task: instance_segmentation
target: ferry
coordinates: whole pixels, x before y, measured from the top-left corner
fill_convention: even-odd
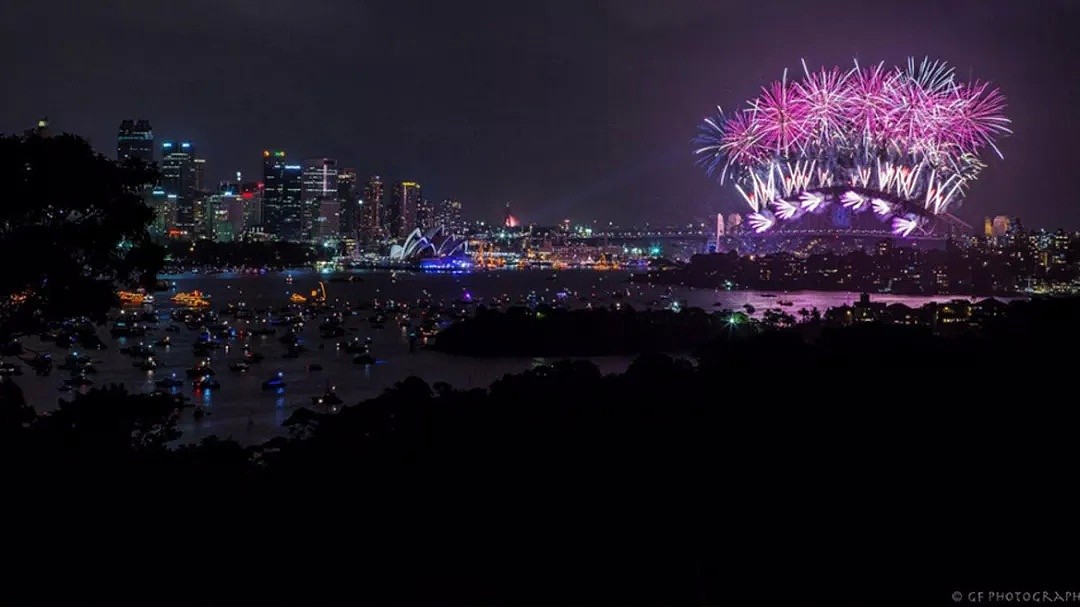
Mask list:
[[[118,297],[122,306],[140,306],[144,304],[152,304],[154,300],[153,295],[149,295],[141,289],[136,291],[126,291],[122,290],[117,293]]]
[[[289,299],[290,303],[297,304],[301,304],[310,302],[322,304],[326,302],[327,298],[327,294],[325,284],[320,280],[318,289],[313,289],[310,293],[310,297],[307,297],[299,293],[291,293]]]
[[[172,302],[193,308],[210,306],[209,296],[197,290],[189,292],[180,292],[174,295],[171,299]]]

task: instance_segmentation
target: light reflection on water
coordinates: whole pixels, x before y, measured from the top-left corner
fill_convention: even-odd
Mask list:
[[[155,380],[173,376],[184,382],[184,388],[170,390],[205,406],[207,415],[198,421],[187,411],[181,421],[185,443],[213,434],[252,443],[285,433],[279,425],[300,406],[311,406],[312,397],[321,396],[331,382],[347,405],[375,396],[410,375],[419,375],[431,384],[442,381],[460,388],[485,387],[500,377],[554,361],[527,357],[484,359],[450,356],[421,348],[410,353],[408,332],[390,322],[382,329],[371,328],[364,314],[345,319],[349,334],[344,338],[321,339],[317,322],[306,322],[300,337],[308,351],[298,358],[287,358],[277,335],[251,337],[252,348],[267,358],[244,373],[229,371],[229,363],[240,361],[244,353],[237,343],[208,356],[221,390],[196,392],[183,371],[197,360],[192,351],[196,331],[164,332],[168,319],[144,338],[108,340],[109,350],[89,352],[99,373],[91,377],[98,386],[124,382],[131,390],[154,391]],[[605,306],[617,301],[641,309],[649,306],[662,307],[672,300],[709,310],[740,309],[748,303],[759,311],[777,305],[778,298],[754,291],[734,292],[652,286],[627,283],[627,273],[584,271],[489,272],[458,274],[389,273],[368,271],[356,273],[364,282],[325,283],[331,302],[370,303],[374,298],[413,301],[422,294],[433,300],[487,302],[498,296],[559,303],[568,307]],[[291,292],[308,293],[326,276],[293,271],[294,284],[286,285],[282,273],[259,276],[232,274],[171,276],[180,291],[200,290],[211,295],[218,308],[242,298],[252,307],[281,307]],[[54,407],[58,397],[71,397],[56,390],[68,372],[57,371],[45,378],[27,374],[15,379],[37,410]],[[793,304],[787,310],[794,313],[803,308],[826,308],[857,301],[859,293],[794,292],[778,294]],[[127,344],[153,343],[165,335],[171,336],[172,346],[155,348],[159,369],[148,373],[132,366],[132,359],[118,351]],[[336,348],[336,342],[355,337],[372,339],[371,351],[378,361],[373,365],[353,365],[352,356]],[[624,371],[632,356],[593,357],[604,373]],[[955,297],[874,296],[873,300],[917,306],[931,300],[944,301]],[[261,382],[280,370],[289,384],[281,394],[262,390]],[[59,364],[67,352],[33,337],[24,339],[27,348],[51,352]],[[168,293],[158,293],[162,311],[168,309]],[[324,371],[308,371],[308,363],[321,363]],[[244,328],[249,321],[228,319],[231,325]],[[107,336],[107,326],[98,332]]]

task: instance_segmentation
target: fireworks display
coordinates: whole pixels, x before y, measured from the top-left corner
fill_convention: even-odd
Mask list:
[[[962,200],[967,188],[985,166],[979,155],[988,149],[1001,156],[994,138],[1011,132],[1002,93],[984,82],[959,83],[952,68],[942,62],[909,60],[905,67],[886,68],[883,63],[870,67],[810,71],[804,62],[802,80],[789,81],[786,70],[782,79],[762,88],[761,94],[745,108],[729,114],[722,112],[705,120],[695,141],[699,164],[723,183],[730,180],[749,206],[748,225],[760,234],[783,222],[795,221],[807,214],[821,214],[835,204],[852,213],[869,212],[891,227],[893,234],[906,237],[919,234],[928,224],[927,218],[943,214]]]

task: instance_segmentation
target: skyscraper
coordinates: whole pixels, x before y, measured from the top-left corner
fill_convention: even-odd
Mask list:
[[[150,122],[142,119],[135,121],[126,119],[121,122],[118,132],[117,147],[117,160],[137,159],[147,163],[152,163],[154,159],[153,140],[153,135]]]
[[[335,239],[340,235],[340,225],[341,205],[339,200],[335,198],[327,198],[319,202],[319,210],[317,219],[315,223],[315,230],[312,236],[322,242]]]
[[[285,152],[280,150],[274,151],[264,150],[263,224],[267,231],[282,240],[301,240],[304,235],[303,221],[304,217],[302,198],[302,166],[298,164],[287,164]]]
[[[305,161],[303,165],[302,187],[303,217],[303,237],[307,239],[326,236],[327,230],[318,224],[327,222],[327,214],[334,218],[335,230],[339,227],[337,219],[340,215],[340,205],[338,198],[339,180],[336,160],[331,158],[316,158]]]
[[[391,238],[406,238],[410,232],[417,227],[417,209],[422,199],[422,190],[420,184],[412,181],[399,181],[394,184],[391,203],[384,223],[386,231]]]
[[[341,204],[340,215],[340,231],[343,236],[355,238],[358,227],[360,197],[357,188],[357,175],[355,169],[340,169],[338,175],[338,198]]]
[[[189,142],[163,141],[162,146],[161,177],[161,186],[171,202],[175,203],[175,225],[170,226],[170,230],[177,230],[172,235],[182,237],[193,237],[195,228],[195,209],[196,177],[193,145]]]
[[[202,158],[194,158],[194,190],[201,192],[206,190],[205,171],[206,160]]]
[[[243,202],[244,226],[245,231],[260,229],[263,225],[263,184],[255,182],[243,182],[240,186],[240,195]]]
[[[434,203],[425,198],[421,198],[416,206],[416,213],[415,226],[425,233],[436,225],[436,209]]]
[[[157,238],[162,238],[167,236],[169,228],[175,223],[175,207],[163,187],[159,185],[155,187],[151,190],[148,202],[148,206],[153,209],[155,217],[150,229],[151,233]]]
[[[994,217],[992,224],[992,235],[996,237],[1001,237],[1006,235],[1009,231],[1010,225],[1010,221],[1009,217],[1002,215]]]
[[[244,214],[243,201],[239,193],[234,190],[227,190],[207,195],[205,204],[206,212],[206,237],[217,242],[229,242],[239,238],[244,230]]]
[[[366,243],[372,243],[381,240],[384,234],[384,186],[380,176],[372,176],[365,186],[360,208],[359,229],[361,240]]]
[[[438,208],[436,220],[436,225],[442,226],[447,234],[460,235],[463,231],[463,226],[461,218],[462,205],[459,201],[452,198],[447,198],[442,201]]]

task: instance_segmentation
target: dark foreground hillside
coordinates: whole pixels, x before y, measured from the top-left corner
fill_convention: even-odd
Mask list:
[[[1072,392],[1077,305],[1050,301],[979,336],[942,339],[924,330],[871,325],[827,330],[811,345],[784,331],[712,344],[695,363],[644,354],[624,375],[604,377],[589,363],[565,362],[498,381],[487,390],[459,391],[414,379],[332,417],[299,413],[291,420],[294,438],[247,449],[223,440],[169,452],[171,402],[99,391],[45,417],[17,407],[18,396],[7,383],[2,408],[6,560],[2,602],[186,603],[211,604],[777,604],[951,604],[954,590],[1076,590],[1078,532],[1075,501],[1076,425]]]

